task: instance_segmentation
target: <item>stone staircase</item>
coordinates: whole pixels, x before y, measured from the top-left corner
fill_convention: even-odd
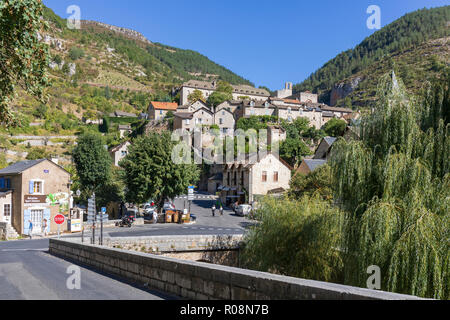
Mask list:
[[[20,237],[20,236],[17,232],[13,226],[8,224],[6,227],[6,238],[9,239],[16,239]]]

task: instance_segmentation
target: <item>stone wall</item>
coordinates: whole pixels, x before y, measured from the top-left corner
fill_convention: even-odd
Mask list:
[[[205,263],[186,261],[148,254],[127,251],[72,242],[65,240],[50,239],[49,250],[51,254],[93,267],[103,272],[115,275],[152,288],[176,295],[183,298],[201,300],[215,299],[226,300],[295,300],[322,299],[345,300],[363,299],[380,300],[390,300],[419,299],[416,297],[315,281],[307,280],[224,266],[213,265]]]
[[[0,222],[0,241],[2,240],[6,240],[7,238],[7,228],[6,223]]]

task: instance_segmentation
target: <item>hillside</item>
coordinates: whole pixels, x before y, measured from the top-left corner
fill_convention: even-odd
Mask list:
[[[303,82],[294,86],[295,92],[309,90],[318,93],[322,102],[332,105],[342,106],[365,107],[371,106],[375,95],[379,76],[393,69],[403,79],[408,90],[413,93],[418,93],[426,80],[434,79],[444,72],[448,72],[450,60],[449,54],[450,50],[449,44],[450,6],[419,10],[404,16],[376,32],[353,49],[343,52],[328,62]]]
[[[49,25],[47,32],[39,36],[50,48],[49,69],[51,84],[46,90],[48,101],[44,104],[19,89],[18,94],[12,105],[17,112],[21,126],[13,128],[0,127],[0,148],[9,150],[8,160],[17,161],[36,149],[37,143],[21,136],[67,136],[72,137],[83,130],[99,130],[98,125],[87,125],[82,122],[82,118],[95,120],[118,110],[138,114],[146,111],[150,100],[164,101],[173,99],[170,94],[173,88],[188,80],[206,80],[219,79],[235,84],[253,84],[197,52],[175,48],[152,42],[136,31],[92,21],[82,21],[80,30],[71,30],[67,28],[67,22],[54,13],[51,9],[45,7],[43,16]],[[48,154],[69,155],[72,143],[65,140],[46,143],[44,151]],[[116,122],[106,137],[107,145],[113,145],[119,141]]]

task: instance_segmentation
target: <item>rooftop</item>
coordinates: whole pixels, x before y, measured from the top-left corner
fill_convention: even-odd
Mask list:
[[[265,96],[269,97],[271,95],[264,89],[260,89],[252,87],[248,85],[232,85],[233,89],[233,93],[237,94],[237,93],[245,95],[254,95]],[[210,82],[206,81],[190,80],[189,81],[184,83],[182,86],[184,87],[188,87],[209,90],[216,90],[216,86],[217,82],[215,81]]]
[[[41,159],[37,160],[31,160],[21,161],[11,165],[5,168],[0,170],[0,175],[11,174],[16,174],[21,173],[26,170],[42,162],[48,160],[46,159]]]
[[[176,111],[178,107],[178,105],[177,103],[167,102],[160,102],[152,101],[151,104],[156,110],[167,110]]]
[[[326,160],[318,159],[305,159],[304,161],[307,166],[311,171],[312,172],[322,165],[326,164],[327,161]]]

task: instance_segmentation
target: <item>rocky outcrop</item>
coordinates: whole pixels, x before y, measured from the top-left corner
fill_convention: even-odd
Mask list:
[[[330,106],[335,106],[338,100],[345,98],[355,90],[359,84],[363,79],[362,77],[358,77],[351,79],[350,82],[343,82],[335,85],[333,88],[331,92],[330,99]]]
[[[87,20],[82,20],[81,23],[81,27],[96,26],[102,27],[125,36],[125,37],[136,40],[141,41],[148,44],[152,44],[152,42],[147,39],[144,35],[136,31],[130,29],[114,26],[99,22]]]

